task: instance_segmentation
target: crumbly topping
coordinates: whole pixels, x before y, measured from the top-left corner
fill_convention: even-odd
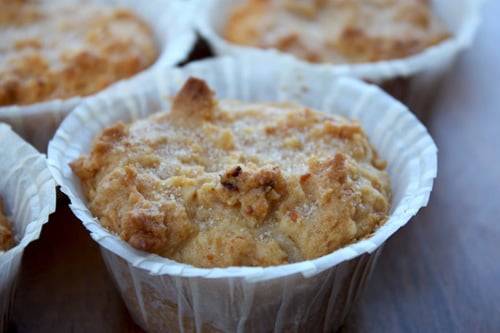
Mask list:
[[[121,122],[109,127],[94,140],[90,153],[72,162],[70,167],[80,178],[92,212],[103,225],[136,248],[200,267],[253,266],[270,266],[319,257],[370,234],[387,219],[391,198],[391,191],[385,161],[381,160],[358,122],[335,115],[322,113],[303,106],[289,104],[251,103],[215,99],[214,94],[203,81],[191,77],[174,99],[171,109],[127,125]]]
[[[21,1],[1,0],[0,23],[0,96],[0,106],[19,104],[23,105],[55,99],[89,95],[98,91],[118,80],[129,77],[151,65],[157,57],[158,53],[150,27],[129,10],[82,1],[25,0]]]
[[[10,223],[7,219],[4,214],[3,207],[3,201],[1,197],[0,198],[0,252],[8,250],[14,246],[14,240],[12,227]]]
[[[432,9],[428,0],[270,0],[266,1],[256,0],[248,0],[231,12],[223,32],[226,39],[233,43],[263,48],[273,48],[293,54],[310,62],[351,63],[373,62],[404,57],[419,53],[449,37],[449,33]]]

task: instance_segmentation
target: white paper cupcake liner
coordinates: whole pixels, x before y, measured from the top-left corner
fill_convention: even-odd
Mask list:
[[[157,67],[168,67],[177,65],[187,59],[196,41],[196,34],[193,27],[191,13],[185,2],[181,0],[151,0],[138,2],[133,0],[92,0],[100,3],[114,5],[131,9],[150,25],[154,33],[155,39],[160,50],[160,54],[155,63],[143,72],[151,70]],[[47,145],[62,120],[77,104],[87,97],[75,97],[67,99],[48,101],[24,106],[16,105],[0,107],[0,121],[10,124],[15,131],[41,152],[46,152]],[[132,81],[136,76],[127,79]]]
[[[348,65],[316,64],[309,65],[323,71],[331,71],[337,75],[346,75],[362,79],[382,86],[387,91],[406,104],[419,116],[423,114],[430,103],[443,76],[459,53],[471,45],[480,20],[480,13],[484,0],[431,0],[432,7],[452,33],[452,37],[415,55],[401,59]],[[199,9],[196,20],[196,27],[202,37],[207,40],[215,55],[220,56],[226,55],[237,56],[244,54],[251,50],[259,52],[276,52],[284,57],[290,57],[296,60],[302,61],[292,55],[273,50],[261,50],[256,48],[236,45],[227,41],[222,37],[221,33],[231,9],[245,0],[195,0]]]
[[[297,332],[301,331],[328,332],[339,327],[356,296],[361,292],[384,242],[427,204],[437,170],[437,148],[425,128],[407,108],[375,86],[348,77],[337,77],[329,72],[315,72],[305,65],[267,54],[260,59],[267,66],[254,66],[250,55],[236,58],[225,57],[197,62],[180,69],[162,69],[141,78],[142,82],[126,83],[90,99],[75,109],[64,121],[49,145],[49,167],[61,189],[71,200],[71,208],[100,246],[106,263],[134,319],[141,327],[150,332],[170,330],[176,332]],[[317,259],[273,267],[239,267],[202,269],[136,250],[101,226],[90,212],[78,178],[72,172],[67,164],[90,150],[91,142],[106,126],[121,120],[127,122],[143,117],[158,109],[170,109],[170,100],[164,97],[174,95],[189,76],[204,78],[215,92],[218,99],[230,98],[246,101],[289,101],[307,105],[316,109],[358,119],[381,156],[387,160],[393,193],[393,201],[389,220],[370,237]]]
[[[27,245],[39,237],[43,224],[47,222],[51,213],[55,211],[56,200],[55,183],[47,167],[46,158],[16,134],[12,130],[7,124],[0,123],[0,175],[0,191],[4,204],[4,212],[8,220],[13,224],[16,244],[13,248],[0,254],[0,330],[5,329],[8,322],[10,308],[12,304],[23,253]]]

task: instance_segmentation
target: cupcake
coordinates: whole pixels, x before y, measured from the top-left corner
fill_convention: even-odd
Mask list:
[[[0,144],[2,148],[0,152],[0,172],[3,176],[0,180],[0,195],[2,199],[0,203],[0,330],[5,330],[8,324],[11,304],[14,298],[17,280],[24,250],[28,244],[38,238],[44,223],[48,221],[50,215],[55,209],[56,200],[55,183],[47,167],[46,158],[16,134],[12,130],[8,125],[0,123]]]
[[[180,3],[165,1],[153,1],[138,6],[125,0],[112,3],[74,0],[70,1],[19,1],[4,3],[0,28],[2,35],[0,61],[0,120],[11,123],[13,127],[41,150],[45,150],[48,140],[53,134],[59,122],[80,99],[93,94],[120,80],[128,79],[157,65],[175,65],[187,56],[194,38],[188,30],[186,18],[179,15],[183,7]]]
[[[231,43],[244,46],[263,48],[273,48],[293,55],[309,62],[338,64],[374,62],[407,57],[423,51],[427,48],[439,43],[450,37],[448,30],[440,19],[431,9],[428,1],[409,1],[405,0],[379,1],[368,0],[354,1],[317,0],[313,1],[273,0],[268,1],[248,0],[236,6],[230,11],[221,36]]]
[[[80,105],[64,121],[49,145],[48,155],[50,168],[62,190],[71,199],[71,208],[100,246],[107,266],[134,320],[146,331],[269,332],[319,331],[330,332],[339,327],[364,286],[384,242],[427,203],[436,171],[436,147],[423,126],[405,107],[374,86],[349,78],[339,78],[326,71],[319,75],[306,66],[264,54],[262,60],[269,65],[256,68],[249,58],[223,58],[197,62],[180,69],[165,69],[152,72],[137,81],[120,84]],[[362,191],[370,205],[354,204],[357,189]],[[87,122],[93,123],[82,131],[75,131]],[[343,217],[333,216],[345,208]],[[169,156],[157,159],[159,151]],[[121,202],[121,207],[112,202],[114,197]]]
[[[318,258],[370,234],[387,220],[391,197],[391,191],[385,161],[381,160],[358,122],[316,111],[308,107],[285,104],[258,103],[218,100],[203,80],[190,78],[174,98],[171,110],[158,113],[129,125],[119,122],[107,128],[93,142],[91,152],[70,163],[72,170],[80,179],[92,213],[104,227],[117,234],[135,248],[199,267],[262,266],[280,265]]]
[[[10,222],[8,221],[3,212],[3,200],[0,196],[0,254],[1,254],[10,249],[14,246],[14,242],[12,226]]]
[[[369,0],[347,1],[326,0],[304,1],[272,0],[267,1],[249,0],[229,1],[225,0],[211,0],[199,5],[204,6],[197,25],[200,34],[206,39],[216,55],[237,55],[253,50],[265,52],[277,52],[283,56],[290,56],[299,61],[304,61],[321,70],[332,71],[339,75],[349,75],[377,84],[408,105],[417,113],[421,113],[424,104],[436,89],[439,79],[459,52],[470,44],[478,23],[481,0],[463,0],[452,2],[441,0],[428,1],[408,0],[375,1]]]

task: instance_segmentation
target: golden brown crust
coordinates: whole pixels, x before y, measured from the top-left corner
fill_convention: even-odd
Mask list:
[[[0,251],[6,251],[13,247],[14,245],[14,240],[13,236],[12,227],[10,223],[5,216],[3,210],[3,201],[1,197],[0,198]]]
[[[231,12],[223,32],[226,39],[233,43],[264,48],[272,48],[291,53],[310,62],[354,63],[371,62],[399,58],[419,53],[449,37],[447,29],[432,10],[427,0],[326,0],[305,1],[285,0],[248,0]]]
[[[0,106],[17,104],[24,105],[55,99],[89,95],[98,91],[118,80],[129,77],[150,66],[157,57],[157,50],[150,27],[132,12],[128,10],[84,2],[68,3],[61,1],[3,1],[0,16],[0,92]]]
[[[80,178],[92,212],[102,224],[136,248],[152,252],[179,261],[202,267],[251,266],[269,266],[319,257],[370,234],[387,219],[391,198],[390,184],[384,161],[380,159],[358,122],[315,111],[306,107],[287,104],[246,103],[231,101],[215,101],[213,94],[202,80],[189,80],[174,99],[173,111],[157,113],[128,125],[118,123],[108,128],[95,139],[90,153],[72,162],[71,167]],[[198,116],[195,125],[188,121]]]
[[[206,120],[208,121],[212,119],[214,113],[215,101],[213,98],[214,94],[205,83],[204,81],[196,78],[189,78],[184,87],[174,98],[172,108],[172,114],[175,119],[179,121],[187,120],[187,123],[192,123],[198,120]]]

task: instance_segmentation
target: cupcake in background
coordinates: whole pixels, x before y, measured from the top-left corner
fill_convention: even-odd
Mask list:
[[[2,65],[0,92],[0,106],[25,105],[57,99],[66,99],[76,96],[87,96],[101,90],[115,81],[127,78],[151,66],[157,58],[159,52],[150,26],[131,10],[94,3],[78,3],[50,1],[32,2],[10,2],[4,6],[2,25]]]
[[[313,63],[349,64],[374,62],[407,57],[422,52],[427,48],[441,42],[450,37],[450,33],[441,20],[434,12],[427,1],[374,1],[370,0],[352,1],[319,0],[309,1],[277,0],[264,1],[248,0],[237,5],[231,10],[222,32],[224,38],[231,43],[264,49],[273,48]]]
[[[338,75],[352,76],[381,86],[392,95],[409,106],[412,111],[421,117],[427,112],[442,77],[458,54],[471,44],[478,24],[482,0],[460,0],[451,2],[446,0],[395,0],[383,1],[363,0],[349,1],[321,0],[301,1],[279,0],[260,1],[256,0],[211,0],[199,2],[200,12],[196,27],[216,56],[225,55],[237,56],[250,50],[258,50],[262,52],[276,52],[281,56],[305,62],[320,71],[330,71]]]
[[[188,15],[184,15],[184,3],[177,1],[155,0],[139,4],[127,0],[117,1],[49,1],[36,1],[6,1],[2,6],[0,29],[2,36],[0,43],[0,120],[11,124],[16,131],[40,150],[45,151],[48,141],[64,116],[82,99],[99,91],[120,80],[128,79],[155,66],[173,66],[186,59],[196,37],[189,29]]]
[[[47,222],[51,213],[55,211],[56,199],[55,183],[47,167],[46,157],[21,138],[6,124],[0,122],[0,175],[0,195],[3,204],[1,208],[0,218],[0,330],[6,330],[15,293],[17,280],[24,251],[28,245],[39,237],[43,224]]]
[[[406,107],[376,87],[351,78],[334,76],[331,72],[311,72],[311,67],[271,54],[258,54],[264,66],[255,66],[253,53],[239,57],[225,57],[195,62],[182,68],[157,70],[141,77],[140,81],[126,82],[99,94],[78,106],[64,121],[49,145],[48,156],[50,169],[61,189],[72,200],[71,209],[89,231],[92,238],[99,244],[106,265],[134,321],[148,332],[172,331],[177,332],[331,332],[340,327],[356,299],[360,296],[386,240],[409,221],[428,200],[437,170],[436,148],[425,128]],[[215,93],[218,100],[234,100],[246,103],[289,103],[306,106],[330,115],[334,113],[360,124],[379,155],[387,164],[386,170],[390,180],[391,202],[386,219],[373,231],[317,258],[303,258],[294,262],[271,265],[239,266],[232,262],[229,267],[209,267],[181,262],[179,258],[169,259],[154,253],[155,246],[164,241],[150,236],[157,233],[183,246],[183,234],[164,227],[156,218],[163,212],[152,204],[156,197],[146,190],[157,182],[187,184],[180,176],[164,180],[161,175],[148,177],[129,168],[110,167],[109,185],[99,198],[87,199],[82,182],[70,167],[71,163],[91,151],[93,142],[107,127],[119,123],[93,146],[100,153],[98,159],[105,164],[113,159],[113,154],[106,154],[128,132],[126,124],[151,116],[161,121],[168,117],[155,112],[174,110],[181,104],[201,112],[196,118],[212,117],[211,112],[204,112],[213,104],[202,97],[207,92],[203,85],[195,85],[183,92],[196,97],[193,103],[179,103],[179,98],[172,99],[191,77],[203,80]],[[279,176],[272,182],[273,168],[252,178],[244,166],[240,171],[237,167],[215,177],[221,187],[212,191],[229,194],[240,193],[247,184],[262,184],[249,193],[279,201],[281,184]],[[221,195],[248,214],[265,213],[265,201],[238,201]],[[111,197],[123,195],[128,204],[137,204],[126,216],[116,213],[106,203]],[[144,154],[149,152],[148,144],[161,144],[175,139],[169,137],[159,138],[154,134],[160,128],[153,125],[144,138]],[[151,156],[140,163],[143,168],[159,168],[165,176],[174,167]],[[203,154],[203,148],[190,154],[188,148],[180,146],[172,152],[179,159],[195,158]],[[190,210],[174,209],[170,219],[175,219],[181,230],[185,216],[197,216]],[[190,188],[178,186],[180,197],[189,199],[197,195]],[[289,214],[288,219],[306,223],[305,210]],[[110,230],[102,225],[126,223],[137,229],[120,229]],[[113,186],[120,183],[133,189],[129,195],[115,191]],[[110,213],[99,220],[91,211],[96,206]],[[229,145],[233,142],[228,134],[220,133],[220,145]],[[97,169],[81,168],[79,172],[101,176],[105,174]],[[338,163],[329,168],[332,172],[345,170],[340,158],[335,159]],[[204,130],[216,132],[206,121],[194,122],[190,126],[201,124]],[[286,143],[291,147],[299,147],[301,143],[291,137]],[[174,207],[170,195],[164,197],[167,207]],[[139,149],[129,155],[131,161],[142,154]],[[191,179],[200,172],[194,165],[191,171]],[[236,157],[230,154],[218,156],[228,161]],[[356,135],[353,126],[342,135]],[[201,251],[206,260],[216,259],[208,253]],[[255,180],[249,183],[239,181],[243,178]],[[241,126],[242,131],[251,131],[251,127]],[[210,186],[206,186],[207,196],[211,193]],[[366,147],[353,155],[362,154]],[[318,234],[329,231],[319,229]],[[273,160],[282,158],[277,154]]]

